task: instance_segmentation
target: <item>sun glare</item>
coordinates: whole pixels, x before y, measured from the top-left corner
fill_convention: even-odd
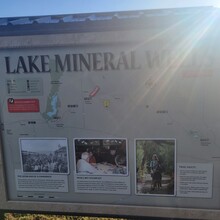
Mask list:
[[[220,8],[220,1],[215,3],[212,5],[217,8]]]

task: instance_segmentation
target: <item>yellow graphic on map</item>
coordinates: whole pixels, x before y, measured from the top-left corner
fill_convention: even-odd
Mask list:
[[[105,100],[103,101],[103,105],[106,109],[107,108],[110,106],[110,100]]]

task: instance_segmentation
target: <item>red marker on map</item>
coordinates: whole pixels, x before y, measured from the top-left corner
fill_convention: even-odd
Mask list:
[[[98,86],[96,86],[93,91],[89,94],[90,97],[94,97],[98,92],[100,89],[100,87]]]

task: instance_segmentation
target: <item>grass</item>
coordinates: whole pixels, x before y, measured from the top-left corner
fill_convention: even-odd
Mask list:
[[[21,214],[9,213],[5,213],[4,218],[4,220],[117,220],[124,220],[126,219],[118,218],[114,218],[90,217],[72,216],[57,215],[53,215],[37,214]]]

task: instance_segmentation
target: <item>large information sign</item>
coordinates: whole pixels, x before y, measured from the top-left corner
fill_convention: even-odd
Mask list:
[[[2,193],[0,204],[2,209],[50,211],[138,216],[180,217],[189,218],[218,218],[220,205],[220,134],[219,65],[220,51],[217,44],[218,35],[212,26],[190,30],[184,23],[170,28],[165,27],[154,29],[149,29],[80,33],[44,36],[2,37],[0,56],[0,95],[1,135],[2,139],[1,150],[2,155],[0,184]]]

